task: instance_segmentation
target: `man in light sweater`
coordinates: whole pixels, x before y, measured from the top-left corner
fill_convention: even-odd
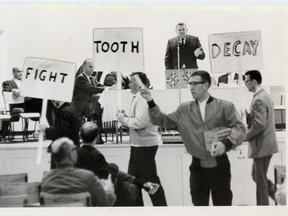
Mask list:
[[[161,138],[158,132],[158,128],[151,124],[148,112],[148,105],[146,101],[142,98],[139,92],[140,86],[136,80],[137,75],[143,84],[147,86],[148,82],[147,76],[142,72],[133,72],[129,84],[131,92],[134,96],[132,100],[129,115],[128,117],[124,112],[118,113],[118,120],[125,126],[129,128],[130,136],[131,150],[128,171],[129,174],[147,181],[158,183],[160,186],[156,193],[150,196],[153,206],[167,206],[167,204],[163,187],[161,185],[160,180],[157,174],[156,164],[155,157],[158,147],[162,142]],[[144,204],[141,192],[136,200],[136,205],[143,206]]]

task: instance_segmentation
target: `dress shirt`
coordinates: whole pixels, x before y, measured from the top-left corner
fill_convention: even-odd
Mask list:
[[[204,123],[205,120],[205,110],[207,102],[209,98],[209,95],[205,100],[201,102],[199,100],[198,102],[200,110],[201,116]]]

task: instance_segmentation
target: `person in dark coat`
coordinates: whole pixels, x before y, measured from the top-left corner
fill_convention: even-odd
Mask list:
[[[44,137],[48,140],[50,140],[54,141],[59,138],[64,137],[70,138],[77,147],[80,143],[79,138],[79,132],[80,126],[79,119],[76,113],[74,106],[67,102],[59,101],[55,101],[51,100],[54,105],[54,109],[51,110],[52,114],[51,113],[52,119],[52,123],[49,127],[41,122],[39,127],[40,131],[44,133]],[[51,160],[51,169],[55,167],[55,163],[54,165],[53,160]],[[48,150],[49,151],[50,150],[50,146],[49,145]]]
[[[118,166],[115,164],[109,164],[105,159],[104,155],[92,145],[96,144],[99,131],[97,124],[93,122],[86,122],[81,126],[80,133],[83,142],[78,150],[77,162],[75,165],[75,167],[88,170],[93,172],[97,176],[101,179],[107,179],[108,175],[111,174],[115,184],[115,191],[117,198],[114,206],[135,206],[134,200],[139,192],[139,188],[148,191],[157,185],[153,183],[137,178],[119,170]]]
[[[178,69],[178,48],[179,46],[180,64],[180,68],[193,69],[198,69],[197,60],[198,59],[202,60],[205,58],[205,54],[202,48],[199,38],[195,36],[189,35],[187,34],[188,30],[188,29],[185,24],[186,23],[178,23],[176,26],[176,32],[177,36],[173,38],[168,40],[165,57],[165,68],[168,69]]]

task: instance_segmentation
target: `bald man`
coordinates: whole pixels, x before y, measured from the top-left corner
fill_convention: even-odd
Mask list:
[[[89,192],[91,196],[91,200],[92,206],[112,206],[116,199],[114,192],[114,186],[111,180],[111,174],[107,180],[101,180],[90,171],[82,169],[74,168],[74,165],[77,160],[77,154],[76,147],[73,143],[73,141],[67,138],[59,138],[52,143],[51,148],[51,153],[54,160],[56,164],[56,169],[50,171],[46,173],[42,179],[41,184],[41,192],[52,194],[72,194],[85,192]]]
[[[86,122],[81,126],[80,133],[83,142],[78,150],[78,159],[75,167],[86,169],[91,171],[101,179],[106,179],[110,173],[113,175],[112,177],[117,179],[117,186],[115,191],[117,198],[114,206],[131,206],[135,205],[133,198],[133,194],[138,194],[140,188],[141,190],[142,188],[148,192],[154,189],[153,187],[157,187],[159,186],[153,183],[137,178],[119,170],[118,166],[114,164],[109,164],[105,159],[104,155],[100,152],[94,147],[97,141],[97,137],[99,129],[97,125],[93,122]],[[122,185],[125,184],[125,186]]]
[[[96,81],[92,78],[92,74],[94,70],[94,61],[90,59],[86,59],[83,64],[83,71],[76,77],[73,95],[72,103],[76,109],[77,115],[82,118],[82,123],[84,122],[82,117],[86,117],[90,121],[96,121],[98,125],[101,133],[102,127],[102,115],[103,111],[98,101],[99,97],[95,94],[104,92],[104,88],[101,84],[94,82]],[[99,140],[103,142],[101,136]]]

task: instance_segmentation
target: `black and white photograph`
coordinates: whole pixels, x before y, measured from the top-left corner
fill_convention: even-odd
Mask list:
[[[286,102],[288,31],[288,4],[284,1],[221,2],[217,1],[147,1],[114,1],[10,2],[0,1],[0,81],[2,89],[0,99],[0,213],[11,215],[67,214],[132,215],[246,215],[277,216],[287,215],[286,192]]]

